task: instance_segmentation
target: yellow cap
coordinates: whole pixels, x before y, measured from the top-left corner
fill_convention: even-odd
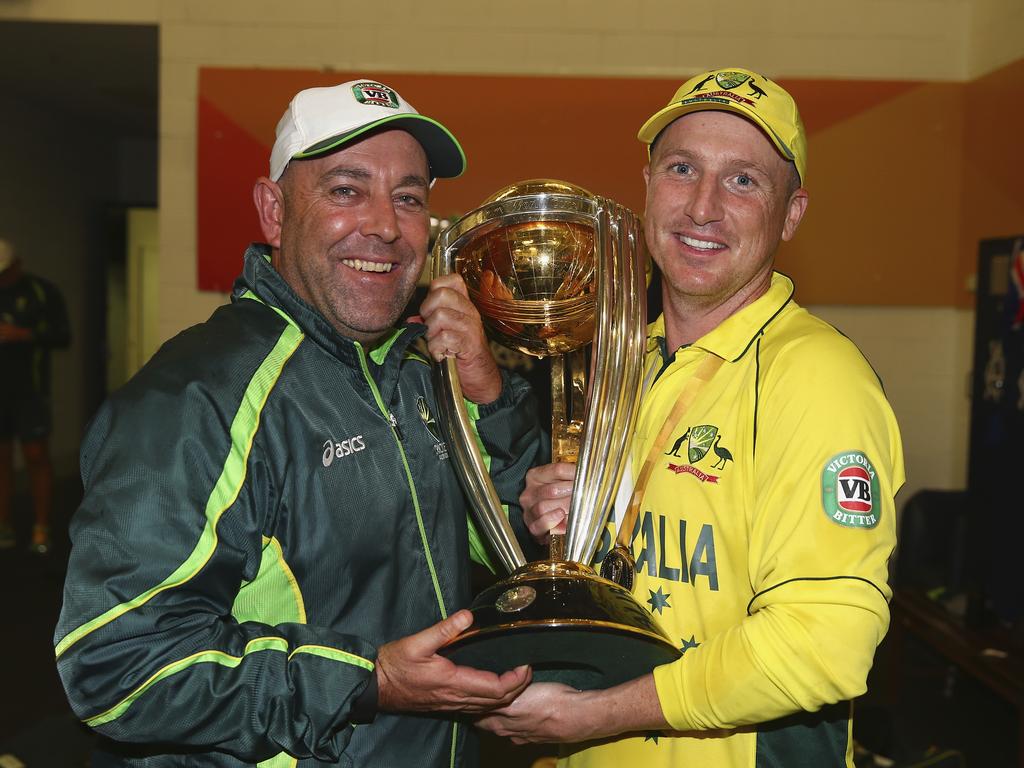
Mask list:
[[[656,113],[641,127],[637,138],[650,146],[663,129],[677,118],[696,111],[717,110],[733,112],[749,120],[761,128],[785,159],[794,162],[802,185],[806,182],[807,147],[805,131],[796,103],[790,94],[775,82],[757,73],[737,68],[728,68],[708,71],[690,79],[679,88],[667,106]]]

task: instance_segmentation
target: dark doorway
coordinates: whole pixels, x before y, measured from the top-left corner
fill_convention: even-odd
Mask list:
[[[78,475],[78,447],[84,428],[106,393],[107,275],[110,264],[124,263],[123,234],[110,231],[110,211],[157,204],[158,92],[158,30],[156,26],[0,21],[0,153],[5,183],[0,186],[0,236],[11,243],[24,268],[55,284],[65,297],[73,336],[70,348],[53,352],[53,431],[50,441],[56,476],[51,524],[53,547],[47,555],[30,555],[25,549],[26,531],[31,528],[30,502],[23,477],[16,482],[13,509],[17,548],[0,551],[0,579],[6,586],[0,599],[7,620],[0,644],[6,695],[0,698],[0,756],[11,752],[26,764],[81,765],[75,739],[79,733],[65,701],[54,667],[52,641],[68,549],[67,524],[81,497]]]

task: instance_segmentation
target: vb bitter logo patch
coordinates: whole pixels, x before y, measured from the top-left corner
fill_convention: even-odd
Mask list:
[[[823,510],[835,522],[844,526],[856,528],[873,528],[878,524],[881,514],[879,484],[876,471],[867,456],[859,451],[848,451],[836,455],[826,463],[821,475]]]

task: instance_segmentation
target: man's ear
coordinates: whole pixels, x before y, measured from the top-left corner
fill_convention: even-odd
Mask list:
[[[801,187],[792,193],[788,205],[786,219],[782,235],[782,240],[787,241],[791,240],[795,233],[805,213],[808,202],[808,194],[805,189]]]
[[[284,209],[284,197],[280,185],[266,177],[260,177],[254,185],[253,196],[265,242],[275,248],[280,248],[282,225]]]

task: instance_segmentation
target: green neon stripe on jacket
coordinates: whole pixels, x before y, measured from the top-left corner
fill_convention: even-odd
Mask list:
[[[286,623],[306,624],[307,620],[303,597],[295,576],[286,561],[280,543],[276,538],[264,536],[260,566],[254,580],[242,584],[232,606],[231,614],[239,623],[253,621],[271,625]]]
[[[403,332],[404,328],[396,328],[391,333],[389,337],[368,353],[371,359],[378,365],[382,365],[386,357],[388,352]]]
[[[180,586],[193,578],[208,562],[216,549],[218,541],[216,527],[222,514],[233,504],[244,483],[248,458],[260,421],[262,409],[284,366],[305,336],[293,324],[285,328],[277,342],[254,374],[243,396],[230,428],[231,446],[220,476],[214,486],[205,508],[206,523],[197,544],[183,563],[161,583],[129,601],[116,605],[101,615],[69,633],[56,647],[56,655],[58,659],[73,645],[92,632],[112,622],[124,614],[141,606],[163,591]]]
[[[199,652],[164,666],[120,702],[105,712],[83,721],[91,727],[96,727],[112,721],[121,716],[141,695],[158,682],[201,663],[212,663],[231,668],[237,667],[251,654],[264,651],[288,652],[288,643],[284,638],[274,637],[263,637],[249,640],[240,656],[234,656],[219,650],[208,650]],[[299,653],[306,653],[359,666],[373,671],[373,663],[361,657],[335,649],[318,646],[301,646],[289,654],[289,659]]]
[[[481,536],[476,527],[472,515],[467,515],[469,542],[471,558],[476,562],[486,567],[493,573],[497,572]],[[492,459],[485,447],[476,425],[479,418],[479,405],[469,400],[464,400],[474,436],[486,469],[490,471]],[[507,505],[501,505],[507,518],[509,511]]]
[[[256,764],[256,768],[294,768],[298,762],[298,758],[292,757],[283,751],[274,757]]]
[[[413,479],[404,448],[394,428],[392,430],[402,461],[412,499],[421,541],[442,619],[448,617],[426,534],[421,511]],[[370,373],[362,345],[356,342],[361,367],[378,407],[384,417],[390,420],[391,416],[381,397],[375,382]]]
[[[234,656],[219,650],[202,651],[169,664],[159,670],[120,702],[105,712],[83,721],[90,727],[96,727],[112,721],[121,716],[137,698],[158,682],[193,666],[202,663],[213,663],[232,668],[237,667],[248,654],[268,650],[287,651],[287,641],[277,637],[263,637],[254,639],[247,643],[241,656]]]

